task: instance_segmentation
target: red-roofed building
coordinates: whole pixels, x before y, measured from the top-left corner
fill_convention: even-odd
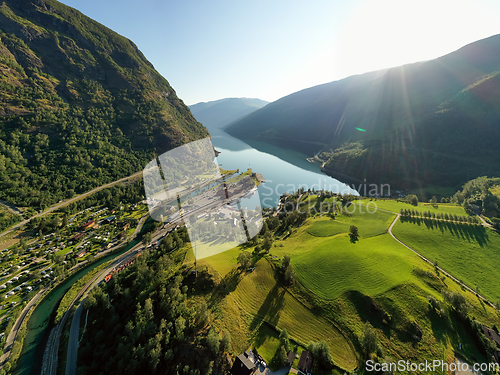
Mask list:
[[[83,256],[87,253],[87,250],[86,249],[82,249],[80,250],[76,253],[76,257],[79,258]]]
[[[86,230],[93,227],[96,224],[94,220],[89,220],[88,222],[84,224],[81,228],[81,230]]]

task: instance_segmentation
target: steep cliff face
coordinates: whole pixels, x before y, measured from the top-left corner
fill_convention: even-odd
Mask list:
[[[189,109],[177,96],[174,90],[143,55],[134,43],[73,9],[53,0],[5,0],[0,5],[0,175],[0,198],[21,205],[45,205],[95,186],[140,170],[154,155],[190,141],[208,136],[208,132],[192,115]]]

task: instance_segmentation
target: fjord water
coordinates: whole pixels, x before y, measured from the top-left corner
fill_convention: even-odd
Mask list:
[[[210,129],[213,143],[217,151],[221,152],[217,159],[222,168],[228,170],[238,169],[243,172],[250,168],[256,173],[261,173],[266,182],[258,187],[262,206],[267,207],[276,206],[281,194],[295,191],[302,187],[306,189],[324,189],[343,194],[347,193],[358,194],[355,190],[343,183],[322,173],[319,164],[311,163],[306,160],[306,155],[287,149],[259,142],[252,141],[252,145],[258,145],[259,150],[242,141],[231,136],[221,130],[215,129]]]

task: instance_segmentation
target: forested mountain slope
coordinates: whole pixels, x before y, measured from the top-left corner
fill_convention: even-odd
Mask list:
[[[19,206],[42,207],[108,182],[141,170],[155,155],[178,145],[207,136],[208,132],[192,115],[189,109],[177,96],[174,90],[146,59],[134,43],[73,9],[54,0],[5,0],[0,6],[0,198]]]
[[[293,148],[311,154],[323,150],[322,158],[327,161],[324,171],[335,176],[337,172],[360,179],[366,178],[370,182],[393,184],[398,187],[415,187],[433,184],[441,186],[456,187],[478,175],[499,175],[500,154],[495,152],[500,136],[500,35],[475,42],[449,54],[433,60],[411,64],[353,77],[307,89],[290,95],[270,104],[229,126],[227,132],[242,139],[255,139]]]

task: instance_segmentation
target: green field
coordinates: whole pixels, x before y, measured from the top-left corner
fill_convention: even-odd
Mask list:
[[[332,350],[332,354],[336,364],[347,370],[355,370],[357,363],[356,354],[345,337],[338,328],[321,316],[315,314],[279,285],[274,276],[274,272],[267,260],[261,259],[256,264],[256,268],[253,272],[240,276],[236,286],[230,296],[238,308],[238,312],[242,311],[252,316],[248,321],[248,330],[253,331],[261,326],[262,322],[266,322],[280,329],[286,328],[292,339],[306,344],[310,341],[318,341],[323,340],[327,342]],[[239,251],[234,249],[202,260],[199,264],[213,267],[223,277],[227,275],[227,271],[234,272],[231,264],[235,265],[235,258]],[[231,313],[228,308],[225,313]]]
[[[325,340],[329,345],[336,365],[348,371],[357,368],[357,355],[350,343],[356,343],[361,335],[364,322],[369,321],[375,328],[381,345],[389,356],[399,359],[432,359],[444,357],[451,361],[460,343],[464,346],[461,355],[468,359],[485,360],[459,320],[447,310],[443,313],[431,314],[427,297],[432,296],[442,302],[441,289],[462,293],[469,303],[470,315],[489,327],[500,322],[494,309],[481,302],[474,294],[462,291],[458,284],[441,275],[436,275],[432,266],[392,238],[386,231],[400,209],[415,207],[395,201],[377,200],[377,207],[391,211],[372,210],[356,204],[350,205],[348,215],[336,215],[335,220],[326,215],[310,217],[301,227],[288,228],[292,233],[286,240],[276,240],[267,259],[256,257],[256,269],[250,273],[238,271],[236,258],[242,250],[237,248],[198,261],[199,269],[208,267],[231,287],[221,302],[220,327],[229,330],[235,341],[237,350],[245,350],[254,345],[268,363],[273,358],[279,345],[278,331],[285,327],[294,341],[303,346],[310,341]],[[420,225],[398,222],[393,231],[398,238],[431,260],[437,260],[440,266],[472,287],[478,284],[481,293],[494,302],[499,300],[500,294],[497,287],[500,271],[494,268],[500,261],[500,235],[481,226],[470,226],[432,220],[419,220]],[[285,254],[289,254],[296,274],[296,284],[290,288],[283,288],[277,279],[275,268]],[[463,215],[465,211],[459,206],[446,204],[435,207],[421,203],[417,210]],[[366,308],[375,303],[381,311],[390,315],[393,320],[389,326]],[[422,341],[416,344],[410,337],[415,322],[423,331]],[[360,239],[353,243],[347,234],[351,224],[359,228]],[[184,260],[189,263],[195,259],[190,250]]]
[[[393,233],[399,239],[432,261],[437,261],[439,266],[475,290],[478,285],[482,294],[493,302],[500,301],[500,290],[497,285],[500,278],[500,235],[482,226],[471,226],[452,223],[439,223],[432,226],[413,224],[409,222],[403,223],[399,221],[393,229]]]
[[[433,205],[429,203],[419,203],[418,206],[414,206],[408,203],[400,202],[394,200],[382,199],[373,200],[367,199],[358,200],[353,203],[359,203],[363,205],[367,205],[371,208],[375,207],[397,213],[399,213],[401,209],[413,209],[417,211],[424,212],[430,211],[430,212],[435,214],[439,213],[444,214],[444,213],[461,215],[466,215],[465,210],[461,206],[448,203],[443,204],[439,204]]]
[[[309,227],[307,231],[310,234],[317,237],[327,237],[342,233],[345,233],[349,231],[349,227],[347,224],[329,219],[325,219],[323,220],[319,220],[314,222],[314,224]]]
[[[334,220],[325,214],[319,218],[312,219],[312,224],[307,230],[309,234],[319,237],[326,237],[335,235],[341,233],[348,233],[351,225],[358,226],[360,238],[366,238],[386,233],[389,226],[396,217],[392,214],[380,210],[372,209],[372,206],[368,207],[352,204],[342,209],[345,214],[336,215]],[[316,201],[316,197],[312,197],[312,201]],[[323,200],[326,202],[333,198]]]
[[[349,291],[355,290],[368,295],[377,295],[399,284],[413,281],[412,271],[417,267],[424,267],[423,261],[397,242],[388,234],[362,239],[355,243],[351,243],[347,235],[339,235],[332,238],[322,238],[320,242],[310,246],[305,252],[302,248],[307,239],[307,234],[286,240],[284,248],[277,248],[272,252],[279,255],[287,253],[291,255],[293,264],[300,281],[304,286],[323,299],[331,300]]]

